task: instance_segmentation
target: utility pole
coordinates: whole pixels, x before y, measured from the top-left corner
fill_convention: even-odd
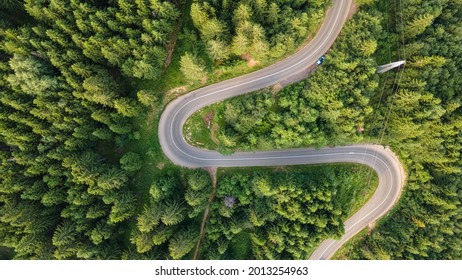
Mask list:
[[[377,67],[377,73],[384,73],[388,71],[398,67],[405,64],[407,62],[403,60],[404,61],[399,61],[383,65]]]

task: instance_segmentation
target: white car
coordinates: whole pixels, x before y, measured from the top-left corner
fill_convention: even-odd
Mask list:
[[[316,65],[321,65],[325,59],[325,56],[321,56],[316,62]]]

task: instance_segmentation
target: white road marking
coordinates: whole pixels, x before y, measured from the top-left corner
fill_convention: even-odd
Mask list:
[[[321,163],[310,160],[313,158],[352,155],[363,156],[362,160],[358,157],[352,157],[352,161],[368,165],[377,171],[379,170],[375,164],[378,159],[386,168],[390,176],[390,183],[387,194],[376,207],[365,214],[357,221],[345,230],[345,235],[338,241],[331,241],[327,248],[323,251],[319,257],[323,258],[324,254],[337,242],[343,243],[350,238],[341,241],[348,233],[351,237],[363,228],[358,229],[355,233],[347,232],[371,215],[378,211],[381,206],[387,201],[391,194],[395,178],[392,171],[385,161],[377,156],[379,151],[376,146],[370,154],[367,147],[363,149],[367,152],[325,152],[315,151],[311,149],[307,150],[300,150],[300,152],[315,152],[318,154],[310,154],[279,156],[275,155],[269,156],[253,157],[249,158],[245,157],[228,157],[222,156],[218,158],[207,158],[197,157],[185,151],[177,145],[173,132],[175,131],[173,126],[180,112],[188,105],[199,100],[230,90],[266,79],[288,71],[314,58],[314,55],[323,48],[327,48],[325,45],[334,31],[340,17],[347,7],[344,3],[352,3],[349,1],[344,1],[340,0],[334,4],[341,5],[333,23],[329,31],[317,48],[297,62],[283,69],[249,81],[241,83],[237,83],[226,88],[197,96],[200,91],[204,89],[200,89],[178,98],[176,103],[172,102],[171,106],[181,106],[178,108],[173,107],[173,110],[170,114],[174,113],[170,125],[170,130],[165,139],[169,148],[168,142],[171,141],[176,150],[189,158],[205,162],[230,162],[243,161],[247,162],[252,161],[269,161],[274,160],[276,166],[279,159],[283,160],[301,158],[307,158],[306,162],[299,164]],[[318,36],[323,34],[317,34],[314,40],[301,50],[287,59],[290,59],[307,51]],[[193,112],[183,119],[179,121],[180,127],[178,128],[181,136],[183,126],[185,121]],[[248,78],[254,75],[259,75],[264,69],[241,77],[237,77],[234,79],[244,78]],[[389,210],[390,206],[387,210],[380,213],[373,219],[375,220],[382,216]],[[187,144],[182,135],[183,144],[192,149],[197,149]],[[238,153],[238,156],[247,156],[253,153]],[[204,101],[200,109],[208,105],[208,101]],[[399,196],[399,192],[395,195],[395,199],[391,204],[392,206]],[[366,158],[373,159],[373,165],[366,161]],[[356,219],[355,214],[345,222]],[[206,90],[221,84],[216,84],[205,88]],[[235,94],[229,94],[233,97],[242,94],[242,92]],[[270,151],[278,153],[284,152],[283,149],[278,151]],[[392,157],[394,163],[399,162],[396,158]],[[310,66],[316,62],[314,61],[306,66]],[[161,139],[161,145],[163,149],[166,148],[162,143]],[[403,186],[398,184],[399,191]],[[283,64],[284,60],[276,64]],[[285,151],[286,152],[295,152],[293,150]],[[381,155],[390,158],[390,155],[385,155]],[[364,209],[363,206],[357,213]],[[198,164],[194,163],[192,165],[196,166]],[[357,149],[362,147],[355,146]],[[168,105],[166,111],[170,108]],[[163,120],[161,116],[161,124]],[[173,156],[176,153],[172,152]]]
[[[173,124],[179,112],[185,107],[191,103],[200,99],[207,97],[211,95],[215,95],[221,92],[236,88],[245,85],[253,83],[257,81],[271,77],[287,71],[303,63],[310,58],[314,57],[311,53],[310,55],[304,58],[298,62],[293,65],[279,71],[247,82],[231,86],[227,88],[219,90],[214,92],[199,96],[189,101],[184,104],[177,110],[172,119],[170,130],[170,137],[173,143],[177,149],[185,155],[191,156],[185,152],[178,147],[173,136]],[[313,53],[318,52],[330,38],[331,35],[335,28],[339,18],[342,13],[342,9],[340,9],[336,16],[334,23],[331,28],[328,34],[322,42]],[[309,44],[298,53],[302,52],[310,46]],[[198,91],[195,91],[188,94],[187,96],[191,96]],[[183,98],[186,99],[186,96]]]

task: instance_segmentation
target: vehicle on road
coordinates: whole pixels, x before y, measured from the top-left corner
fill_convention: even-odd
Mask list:
[[[324,54],[323,56],[322,56],[316,61],[316,65],[320,65],[324,62],[325,58]]]
[[[378,187],[374,194],[364,206],[354,214],[344,223],[345,231],[342,237],[337,240],[328,239],[323,241],[311,255],[309,259],[329,259],[346,242],[360,231],[387,213],[395,204],[400,196],[404,181],[404,171],[398,159],[391,150],[382,146],[366,144],[318,149],[305,148],[297,149],[243,152],[237,152],[231,155],[224,155],[217,151],[207,150],[196,148],[187,143],[183,134],[183,126],[187,118],[197,111],[208,105],[260,89],[271,86],[283,76],[290,77],[304,70],[314,62],[319,66],[325,59],[324,55],[316,61],[310,54],[318,52],[326,53],[340,32],[349,12],[353,0],[333,0],[334,5],[323,24],[329,28],[319,28],[324,33],[318,33],[313,40],[297,53],[274,65],[246,75],[198,89],[182,96],[178,97],[167,105],[161,116],[158,131],[159,142],[165,155],[176,165],[192,168],[203,168],[248,167],[298,165],[316,164],[340,162],[353,162],[370,166],[379,176]]]

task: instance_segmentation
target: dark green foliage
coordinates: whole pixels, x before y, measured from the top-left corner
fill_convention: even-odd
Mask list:
[[[230,258],[275,259],[305,259],[322,239],[339,237],[343,232],[343,221],[350,215],[353,208],[353,202],[361,196],[367,183],[364,178],[369,170],[357,167],[333,166],[324,168],[320,167],[315,167],[308,170],[274,172],[270,170],[257,171],[249,174],[236,172],[222,177],[217,187],[217,192],[210,220],[207,226],[206,247],[203,251],[207,253],[207,258]],[[252,254],[247,256],[237,255],[233,247],[243,248],[234,242],[233,238],[239,238],[241,242],[247,243],[242,238],[247,238],[251,240]],[[229,203],[230,197],[234,198],[235,203]]]
[[[144,113],[141,105],[153,107],[158,99],[157,93],[136,88],[138,81],[159,78],[167,57],[166,45],[179,13],[171,1],[149,0],[86,1],[64,0],[55,1],[3,0],[0,4],[0,258],[35,259],[143,259],[188,258],[199,238],[199,225],[212,193],[210,179],[204,171],[167,172],[153,176],[146,206],[139,205],[141,191],[134,192],[131,184],[140,178],[136,172],[144,166],[144,151],[131,152],[127,143],[141,137],[133,127],[134,119]],[[460,0],[415,1],[401,0],[388,5],[391,17],[383,16],[376,10],[361,11],[346,26],[322,67],[308,80],[279,91],[264,93],[226,102],[217,113],[219,149],[226,152],[241,149],[279,148],[351,143],[373,138],[388,144],[398,153],[408,170],[408,183],[399,208],[351,251],[347,257],[373,259],[461,259],[461,135],[462,41]],[[227,175],[220,181],[201,255],[205,258],[305,258],[321,239],[342,234],[342,223],[360,195],[351,184],[363,184],[366,177],[333,168],[323,173],[256,172]],[[238,1],[193,1],[191,12],[202,43],[188,27],[181,35],[194,51],[188,64],[187,55],[182,63],[191,80],[203,79],[212,64],[232,65],[240,59],[268,60],[282,56],[294,49],[320,21],[327,1],[244,0]],[[406,71],[393,74],[396,80],[382,79],[383,97],[373,57],[376,48],[382,56],[396,41],[400,42],[399,48],[390,52],[394,58],[407,58]],[[391,32],[387,41],[383,29],[390,18]],[[136,223],[136,227],[128,234],[126,222]],[[204,50],[210,58],[195,56]],[[127,236],[131,236],[132,248],[127,248]],[[158,158],[156,150],[146,154]]]
[[[313,0],[291,1],[281,0],[233,1],[221,0],[217,1],[203,0],[195,0],[191,7],[191,16],[195,26],[199,31],[203,42],[210,58],[219,63],[224,61],[233,56],[241,56],[245,59],[253,58],[258,60],[270,57],[280,57],[295,48],[316,26],[322,18],[328,1],[322,0]]]
[[[151,198],[150,202],[144,209],[137,219],[137,229],[132,232],[130,240],[135,245],[138,254],[149,254],[157,250],[163,253],[155,258],[172,258],[177,259],[184,258],[193,248],[196,244],[198,240],[200,230],[198,224],[206,207],[211,190],[210,176],[204,170],[195,170],[185,174],[186,178],[179,179],[171,175],[165,175],[156,179],[152,184],[150,190]],[[193,201],[190,192],[195,192]],[[193,219],[197,217],[200,219]]]
[[[170,1],[125,0],[113,1],[109,4],[102,1],[35,1],[1,1],[0,24],[0,244],[14,249],[16,259],[105,259],[120,258],[124,241],[121,232],[128,227],[122,224],[135,214],[137,199],[129,184],[135,172],[142,167],[141,157],[137,154],[125,151],[129,139],[138,137],[132,131],[132,121],[142,110],[130,81],[134,78],[151,79],[158,77],[166,58],[165,44],[179,13]],[[3,8],[20,13],[25,10],[32,18],[25,16],[4,16]],[[141,100],[145,103],[156,98],[144,96]]]
[[[140,170],[142,167],[142,162],[141,157],[136,153],[131,152],[124,154],[120,160],[121,168],[125,170],[125,171],[132,172]]]
[[[462,77],[462,31],[459,24],[462,18],[461,2],[456,0],[426,1],[416,1],[402,0],[402,6],[396,12],[392,3],[389,12],[397,15],[398,27],[397,34],[404,34],[404,45],[400,45],[401,50],[406,50],[405,56],[408,62],[404,71],[399,74],[399,79],[395,84],[387,85],[388,92],[394,91],[394,95],[386,95],[386,102],[391,108],[384,107],[379,112],[378,122],[373,125],[378,132],[381,124],[388,117],[386,140],[399,154],[408,171],[407,189],[397,210],[371,234],[364,238],[347,257],[365,259],[462,259],[462,210],[461,206],[462,190],[460,182],[462,141],[460,132],[462,127],[461,97],[460,93]],[[433,25],[427,24],[432,20]]]
[[[219,105],[213,120],[221,126],[218,132],[219,147],[223,150],[230,150],[242,149],[251,150],[315,146],[320,147],[330,144],[340,145],[345,143],[358,142],[362,140],[362,136],[359,132],[365,125],[365,120],[373,112],[370,102],[370,98],[378,86],[377,76],[375,72],[376,63],[372,58],[378,40],[381,36],[380,17],[360,11],[357,16],[346,24],[343,35],[336,42],[332,51],[326,55],[326,62],[307,80],[287,87],[278,92],[276,88],[264,90],[259,93],[233,99]],[[367,46],[364,50],[352,52],[351,49],[360,49]]]
[[[213,108],[215,113],[214,122],[221,127],[218,133],[219,147],[225,151],[240,149],[268,149],[275,148],[335,145],[356,142],[369,139],[388,145],[399,155],[408,172],[406,191],[396,212],[361,242],[346,258],[437,259],[461,259],[461,191],[459,178],[461,171],[461,100],[460,95],[462,66],[460,19],[460,1],[443,0],[439,1],[403,1],[402,13],[399,3],[380,6],[389,7],[390,32],[386,38],[383,32],[388,16],[381,17],[379,11],[370,6],[366,12],[361,11],[348,23],[321,67],[306,81],[288,87],[279,92],[264,92],[227,101]],[[381,75],[380,86],[372,55],[377,47],[381,56],[377,58],[386,63],[390,60],[406,58],[407,64],[404,71]],[[225,217],[233,217],[233,210],[221,206],[219,213]],[[254,225],[265,224],[257,213],[253,213]],[[271,190],[262,182],[258,192],[271,194]],[[263,243],[268,237],[252,236],[253,243]],[[243,200],[248,199],[248,193],[239,194]],[[241,221],[235,218],[234,225],[241,225]],[[230,226],[230,230],[237,232],[237,227]]]

